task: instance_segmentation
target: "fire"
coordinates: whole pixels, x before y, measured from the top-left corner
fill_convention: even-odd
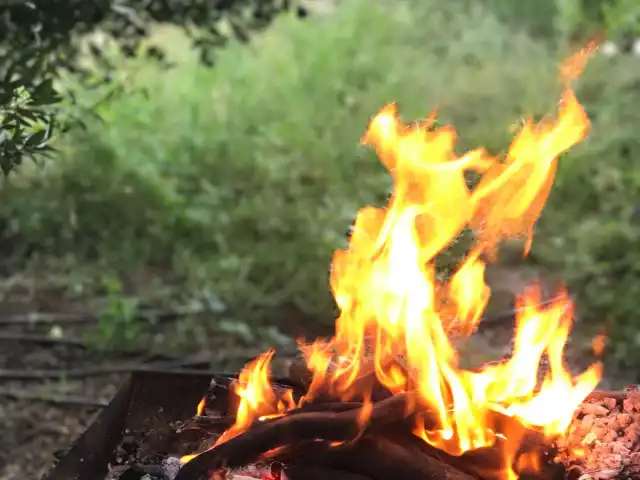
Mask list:
[[[269,365],[275,351],[269,350],[247,365],[240,374],[239,380],[235,385],[235,392],[239,399],[239,404],[234,425],[219,438],[216,444],[226,441],[245,431],[255,422],[283,414],[296,406],[290,392],[286,392],[279,398],[272,389],[269,382]]]
[[[575,378],[566,368],[562,356],[572,323],[572,304],[565,291],[560,291],[551,304],[542,305],[539,289],[534,285],[517,302],[514,353],[508,360],[473,371],[463,369],[451,338],[472,335],[480,321],[491,291],[484,281],[485,265],[496,257],[496,249],[505,238],[525,237],[525,256],[531,245],[534,227],[547,200],[557,169],[558,156],[586,138],[591,123],[569,84],[583,69],[592,45],[564,63],[561,71],[566,82],[557,117],[537,123],[526,121],[503,157],[492,156],[480,148],[458,155],[455,151],[456,132],[451,126],[435,127],[435,114],[427,122],[406,125],[400,121],[395,104],[387,105],[372,120],[361,142],[373,148],[394,179],[394,192],[386,208],[365,207],[359,212],[348,248],[334,253],[330,282],[339,310],[334,338],[328,343],[317,342],[303,349],[314,378],[303,403],[328,390],[344,401],[356,398],[366,402],[359,421],[364,425],[371,410],[370,393],[357,382],[364,374],[374,372],[378,382],[395,394],[411,390],[416,392],[414,435],[454,456],[499,442],[504,454],[503,478],[518,478],[511,465],[520,442],[519,432],[498,432],[496,412],[551,438],[564,434],[577,407],[596,386],[601,376],[601,363],[596,363]],[[295,406],[293,399],[277,399],[268,382],[268,366],[273,352],[268,352],[243,370],[237,389],[241,399],[236,423],[217,443],[224,442],[266,416],[282,414]],[[466,227],[473,231],[475,242],[457,271],[447,282],[436,275],[436,259]],[[550,369],[539,382],[538,373],[541,358],[547,358]],[[534,459],[520,458],[523,470],[535,468]],[[469,186],[470,171],[481,176],[474,188]]]

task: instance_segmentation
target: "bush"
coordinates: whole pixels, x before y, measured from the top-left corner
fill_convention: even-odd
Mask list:
[[[49,143],[53,130],[60,127],[57,116],[61,114],[60,96],[52,82],[63,72],[75,72],[76,79],[82,80],[86,89],[111,82],[112,66],[100,43],[91,41],[90,34],[98,30],[111,35],[111,46],[128,57],[143,55],[163,63],[164,51],[159,48],[139,49],[149,33],[149,26],[161,22],[180,26],[185,34],[194,33],[191,44],[198,49],[202,63],[211,64],[214,59],[214,50],[222,46],[231,38],[244,42],[248,42],[253,32],[265,28],[278,13],[289,8],[289,2],[274,0],[219,2],[215,5],[201,0],[152,2],[99,0],[88,3],[75,0],[14,0],[0,5],[0,173],[7,175],[27,158],[37,161],[51,154]],[[86,69],[78,60],[84,53],[93,59],[93,69]]]
[[[396,100],[405,119],[422,118],[437,106],[441,122],[453,122],[461,136],[461,147],[484,145],[494,152],[505,150],[519,117],[549,113],[558,97],[557,66],[560,57],[526,35],[500,23],[482,7],[425,0],[398,1],[392,8],[361,1],[346,2],[331,18],[302,22],[291,17],[282,18],[252,46],[230,45],[220,56],[215,70],[203,69],[184,51],[175,52],[181,66],[160,76],[153,66],[139,60],[123,64],[122,71],[133,92],[100,107],[104,123],[89,121],[87,131],[70,134],[61,146],[66,155],[56,163],[15,180],[2,191],[0,218],[7,225],[6,234],[18,244],[53,257],[72,255],[80,262],[99,261],[119,265],[124,273],[140,265],[161,265],[200,285],[207,285],[229,304],[265,312],[289,304],[315,319],[333,319],[326,279],[332,250],[344,243],[346,231],[358,207],[383,200],[389,188],[389,178],[372,154],[357,145],[370,117],[387,102]],[[611,313],[621,325],[630,325],[635,286],[622,281],[607,243],[611,230],[629,261],[637,229],[625,217],[636,198],[637,186],[630,165],[637,143],[634,130],[639,124],[633,101],[639,97],[632,66],[599,59],[590,66],[579,92],[595,119],[593,139],[563,160],[557,186],[541,225],[534,258],[565,272],[583,297],[589,313]],[[593,284],[604,281],[609,289],[593,296]],[[147,87],[148,96],[136,92],[139,86]],[[173,35],[168,41],[175,49],[179,43]]]

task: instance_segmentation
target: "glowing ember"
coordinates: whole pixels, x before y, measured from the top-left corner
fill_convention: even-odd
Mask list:
[[[345,401],[354,398],[366,401],[359,420],[364,426],[371,411],[368,393],[355,380],[373,369],[379,382],[394,394],[412,390],[418,393],[414,412],[428,411],[437,426],[424,427],[419,414],[413,432],[428,443],[452,455],[495,444],[499,437],[504,459],[504,478],[517,478],[511,464],[521,441],[517,432],[497,432],[496,411],[552,438],[565,434],[576,408],[597,385],[602,374],[599,362],[574,378],[563,364],[563,350],[573,321],[571,303],[565,292],[560,292],[552,304],[541,307],[539,290],[535,285],[518,300],[514,355],[507,360],[472,371],[460,368],[458,353],[451,342],[451,335],[470,335],[475,330],[491,294],[484,280],[485,262],[492,260],[501,241],[510,237],[526,237],[525,255],[530,247],[534,226],[542,211],[555,176],[558,156],[583,140],[589,132],[589,121],[569,84],[583,69],[593,45],[565,62],[561,72],[566,83],[557,118],[535,124],[528,120],[514,139],[504,158],[493,157],[480,148],[458,156],[454,151],[456,133],[452,127],[435,127],[433,116],[425,123],[406,125],[399,120],[396,105],[387,105],[372,120],[361,144],[372,146],[394,179],[394,192],[386,208],[365,207],[359,212],[348,248],[334,253],[330,283],[340,312],[333,341],[303,347],[313,379],[303,403],[312,400],[321,389]],[[217,441],[224,442],[267,416],[283,414],[296,406],[291,398],[278,398],[268,384],[268,368],[273,352],[268,352],[244,369],[236,388],[241,399],[236,424]],[[448,283],[436,279],[435,259],[468,226],[475,234],[475,244]],[[523,470],[537,470],[534,459],[522,455],[517,462]],[[550,367],[542,382],[537,381],[541,357],[546,356]],[[467,178],[472,170],[481,176],[476,186],[470,189]]]

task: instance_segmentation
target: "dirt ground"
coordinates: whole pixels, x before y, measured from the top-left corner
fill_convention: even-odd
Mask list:
[[[149,359],[150,349],[132,354],[97,355],[80,340],[65,343],[61,341],[48,344],[38,336],[49,338],[53,331],[64,338],[83,339],[96,325],[90,321],[65,323],[68,313],[85,313],[86,307],[80,302],[70,302],[59,292],[26,293],[19,290],[5,294],[0,306],[0,480],[39,479],[51,467],[57,455],[62,454],[90,423],[96,414],[113,396],[126,377],[126,373],[108,373],[104,371],[138,363]],[[219,371],[237,371],[246,359],[258,353],[264,347],[250,347],[229,336],[221,336],[206,328],[207,320],[199,318],[189,327],[197,330],[192,337],[197,338],[181,356],[206,358],[212,369]],[[511,333],[508,323],[497,323],[474,337],[465,348],[464,355],[468,362],[476,364],[499,357],[508,343]],[[154,339],[174,337],[185,319],[154,326]],[[54,312],[63,313],[58,322],[35,324],[29,321],[29,314],[35,312]],[[605,388],[633,383],[637,380],[621,372],[609,372]],[[578,359],[574,364],[582,364],[586,345],[578,341],[566,355]],[[519,282],[501,273],[500,277],[511,288]],[[285,332],[293,336],[302,333],[289,330]],[[155,353],[162,343],[155,342]],[[30,337],[19,340],[25,333]],[[287,365],[283,364],[278,368],[285,369]]]
[[[147,303],[139,307],[141,311],[169,312],[167,318],[145,324],[145,329],[136,340],[134,352],[98,352],[92,340],[98,328],[95,299],[91,301],[69,294],[67,284],[63,287],[45,280],[22,279],[0,282],[0,480],[38,480],[49,470],[56,460],[87,427],[102,407],[110,401],[127,377],[129,371],[144,362],[194,361],[207,363],[216,372],[238,372],[246,362],[274,344],[269,339],[261,338],[259,346],[242,336],[243,331],[222,333],[216,326],[217,318],[210,312],[172,314],[171,308]],[[287,369],[285,359],[295,357],[295,341],[279,350],[284,352],[273,366],[275,375],[282,375]],[[309,325],[308,321],[293,317],[292,313],[286,315],[293,321],[276,326],[291,336],[302,335],[299,325]]]

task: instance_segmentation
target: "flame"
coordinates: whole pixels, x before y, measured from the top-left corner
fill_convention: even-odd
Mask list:
[[[196,410],[196,416],[201,416],[204,414],[206,405],[206,396],[204,396],[199,403]]]
[[[255,421],[262,421],[285,413],[296,406],[289,390],[279,399],[269,383],[270,371],[269,365],[275,352],[272,348],[245,366],[234,386],[235,394],[239,397],[239,402],[235,424],[220,437],[215,445],[228,440],[247,430]]]
[[[554,180],[559,156],[586,138],[591,123],[569,84],[580,74],[594,46],[590,45],[564,63],[560,72],[565,82],[557,116],[538,123],[526,120],[503,157],[493,157],[481,148],[458,155],[455,151],[456,132],[451,126],[435,127],[435,113],[424,123],[406,125],[400,121],[395,104],[386,105],[372,120],[361,142],[373,148],[394,179],[394,192],[386,208],[364,207],[358,214],[348,247],[333,255],[330,284],[340,312],[334,338],[328,342],[316,342],[302,349],[314,378],[302,403],[327,390],[344,401],[358,397],[365,402],[358,423],[365,425],[372,408],[369,392],[358,380],[373,372],[378,382],[395,394],[410,390],[417,392],[414,435],[452,456],[499,443],[504,462],[500,477],[507,479],[518,478],[517,470],[538,469],[536,459],[525,454],[516,459],[524,429],[501,429],[496,414],[515,419],[517,423],[551,438],[565,434],[576,408],[596,386],[602,374],[600,362],[574,377],[564,365],[563,352],[572,323],[572,304],[564,289],[549,304],[541,301],[540,287],[534,285],[517,300],[514,352],[509,359],[474,371],[462,369],[451,337],[466,337],[475,331],[492,292],[483,279],[486,263],[496,258],[497,248],[505,238],[524,237],[524,255],[530,250],[534,227],[542,212]],[[293,399],[277,399],[268,382],[268,368],[273,352],[268,352],[243,370],[236,390],[241,399],[236,424],[218,440],[220,444],[268,415],[281,415],[295,406]],[[449,281],[440,280],[436,273],[436,258],[467,228],[473,232],[475,243]],[[481,177],[473,188],[469,186],[470,171]],[[542,358],[548,360],[548,372],[538,372]]]

